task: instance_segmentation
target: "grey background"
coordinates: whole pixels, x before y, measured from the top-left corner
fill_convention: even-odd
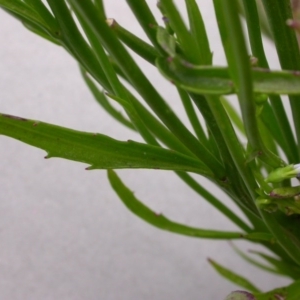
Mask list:
[[[207,257],[212,258],[249,278],[259,287],[265,290],[290,281],[260,271],[244,262],[236,256],[228,242],[195,239],[164,232],[150,226],[131,214],[123,205],[111,189],[107,180],[105,171],[85,171],[86,165],[59,159],[44,160],[44,152],[0,135],[0,299],[8,300],[27,299],[101,299],[108,300],[153,299],[170,300],[222,299],[237,287],[221,278],[208,264]],[[100,132],[122,140],[140,138],[114,121],[100,109],[81,80],[76,62],[62,49],[30,33],[17,21],[0,10],[0,112],[48,122],[85,131]],[[235,230],[235,226],[207,204],[188,188],[171,172],[143,170],[133,171],[123,170],[118,173],[139,198],[156,211],[176,221],[203,228]],[[127,28],[144,37],[142,31],[127,8],[125,0],[106,1],[108,15]],[[201,8],[209,31],[216,64],[225,64],[210,0],[200,0]],[[176,111],[185,118],[172,85],[157,74],[154,68],[139,60],[146,73]],[[212,186],[212,191],[233,209],[238,212],[230,200]],[[258,246],[243,242],[236,242],[243,249],[259,249]],[[149,4],[155,8],[156,1],[150,0]],[[178,0],[177,4],[182,7],[183,1]]]

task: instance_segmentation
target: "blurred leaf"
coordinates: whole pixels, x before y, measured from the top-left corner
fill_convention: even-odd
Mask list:
[[[258,300],[299,300],[300,298],[300,281],[296,281],[290,285],[285,287],[275,289],[269,292],[265,293],[254,293],[255,299]]]
[[[252,253],[259,256],[274,266],[278,271],[280,274],[288,276],[294,279],[298,279],[300,276],[300,268],[295,264],[293,264],[289,263],[277,258],[275,258],[267,254],[257,251],[251,251],[251,253]]]
[[[261,242],[269,242],[273,244],[277,241],[271,233],[263,232],[254,232],[246,235],[245,238],[249,239],[250,240]]]
[[[242,287],[252,292],[259,292],[259,291],[253,284],[243,277],[224,267],[214,261],[210,259],[209,260],[208,260],[212,266],[213,266],[218,273],[230,281],[236,284],[237,285]]]
[[[176,55],[176,41],[174,37],[168,33],[166,29],[162,27],[158,26],[160,27],[157,27],[157,40],[162,49],[170,56],[173,57]]]
[[[160,228],[160,229],[176,233],[193,237],[201,238],[222,239],[238,239],[242,237],[242,234],[237,232],[228,232],[195,228],[191,227],[171,221],[161,214],[157,214],[146,206],[135,197],[132,191],[127,188],[118,176],[113,170],[108,170],[108,177],[111,185],[122,201],[127,208],[133,213],[145,221],[156,227]]]
[[[226,67],[206,66],[199,66],[193,65],[176,57],[172,59],[160,58],[156,59],[156,64],[161,73],[168,79],[181,88],[188,91],[199,94],[209,94],[213,95],[230,94],[236,93],[236,91],[232,80]],[[265,69],[253,68],[252,72],[254,88],[254,93],[273,94],[300,94],[300,73],[295,71],[272,71]]]
[[[23,2],[19,0],[0,0],[0,7],[1,7],[10,11],[35,23],[43,25],[43,26],[48,27],[47,25],[37,12]]]
[[[25,119],[8,115],[0,114],[0,133],[36,147],[43,149],[48,152],[47,158],[54,157],[58,157],[90,164],[92,165],[87,169],[129,168],[139,168],[160,169],[182,171],[189,171],[204,175],[211,176],[210,170],[205,167],[201,162],[191,157],[181,154],[177,152],[132,141],[122,142],[101,134],[88,133],[73,130],[37,121]]]
[[[245,253],[243,252],[237,247],[232,243],[231,245],[237,254],[246,261],[255,266],[262,269],[263,270],[269,272],[274,273],[278,275],[282,275],[278,270],[266,265],[265,265],[254,259]]]

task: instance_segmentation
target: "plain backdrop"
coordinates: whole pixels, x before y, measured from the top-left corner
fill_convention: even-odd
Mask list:
[[[209,257],[250,279],[260,288],[267,290],[286,283],[290,280],[265,273],[246,263],[236,255],[228,242],[196,239],[161,231],[145,223],[127,210],[109,186],[105,170],[85,171],[85,164],[59,159],[44,160],[45,152],[0,135],[0,300],[42,299],[126,300],[138,299],[145,300],[181,300],[222,299],[237,287],[219,276],[206,261]],[[0,10],[0,112],[43,121],[84,131],[104,133],[120,140],[141,140],[136,134],[118,124],[100,108],[89,92],[80,76],[77,64],[63,49],[29,32],[19,22]],[[236,230],[235,226],[187,187],[171,172],[147,170],[123,170],[118,172],[126,184],[134,191],[135,195],[154,210],[162,213],[173,220],[202,228]],[[139,59],[140,65],[174,110],[185,120],[185,115],[172,85],[160,76],[153,67]],[[211,1],[198,0],[209,32],[215,64],[225,64]],[[108,16],[116,19],[120,24],[142,37],[147,39],[123,0],[106,1]],[[211,191],[238,213],[238,209],[217,188],[210,186]],[[244,242],[234,242],[243,249],[261,249],[256,245]],[[161,18],[153,0],[148,1],[161,23]],[[176,0],[177,5],[183,8],[184,0]],[[271,45],[267,45],[268,54],[272,55]],[[203,183],[204,178],[196,177]]]

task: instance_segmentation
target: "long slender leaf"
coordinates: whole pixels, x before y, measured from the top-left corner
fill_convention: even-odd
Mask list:
[[[206,65],[210,65],[212,62],[212,52],[211,52],[208,39],[207,34],[202,16],[198,6],[195,0],[187,0],[186,3],[187,10],[189,19],[191,33],[195,40],[198,47],[198,54],[201,58],[201,63]]]
[[[294,279],[298,279],[300,276],[300,270],[299,266],[296,265],[285,261],[281,259],[276,258],[267,254],[257,251],[251,250],[250,252],[262,258],[269,263],[275,267],[278,271],[278,272],[282,274],[290,277]]]
[[[255,299],[258,300],[296,300],[300,299],[300,282],[299,280],[287,286],[275,289],[269,292],[265,293],[254,293]]]
[[[120,40],[127,46],[141,57],[153,65],[155,65],[155,60],[159,55],[158,51],[152,46],[136,36],[124,28],[113,19],[108,19],[107,22],[110,27],[117,35]]]
[[[180,172],[176,172],[176,173],[185,183],[202,197],[209,203],[212,205],[224,215],[243,230],[247,232],[249,232],[253,230],[242,220],[232,211],[218,199],[214,196],[207,190],[203,187],[187,173]],[[251,234],[247,234],[244,238],[250,239]]]
[[[252,51],[252,55],[258,59],[258,66],[264,68],[269,68],[263,45],[261,32],[260,30],[259,19],[266,19],[266,15],[263,11],[262,1],[254,1],[242,0],[244,7],[245,11],[245,15],[249,34],[249,39]],[[282,101],[279,96],[274,95],[270,97],[270,101],[272,106],[268,110],[268,117],[263,120],[265,122],[271,118],[274,119],[274,116],[276,116],[276,121],[277,125],[273,123],[271,127],[275,129],[277,134],[274,135],[275,140],[278,135],[283,135],[282,141],[286,143],[279,143],[282,148],[285,152],[291,163],[294,159],[294,161],[298,161],[297,157],[298,155],[297,148],[290,124],[288,120],[286,112],[283,106]],[[262,116],[263,118],[267,108],[265,104]],[[263,16],[259,16],[259,12],[263,13]],[[292,155],[293,159],[289,159],[291,158],[290,152]],[[275,126],[280,128],[274,128]],[[268,127],[271,132],[270,127]]]
[[[127,208],[136,215],[152,225],[161,229],[180,234],[198,238],[225,239],[238,239],[244,236],[240,233],[236,232],[230,232],[211,230],[195,228],[180,224],[172,221],[168,219],[161,214],[157,214],[146,206],[135,197],[132,191],[129,190],[113,170],[108,170],[108,177],[111,185],[122,201]]]
[[[41,122],[0,114],[0,134],[8,136],[19,140],[36,147],[43,149],[48,153],[47,158],[54,157],[58,157],[86,163],[91,165],[88,169],[128,168],[140,168],[161,169],[183,171],[189,171],[208,176],[212,175],[209,169],[208,170],[202,162],[195,159],[173,151],[165,149],[131,141],[124,142],[115,140],[105,135],[81,132],[49,124]]]
[[[222,266],[216,262],[210,259],[208,260],[212,266],[213,266],[218,273],[230,281],[236,284],[237,285],[242,287],[249,291],[254,292],[259,292],[259,289],[256,287],[249,281],[243,277],[232,271]]]
[[[242,251],[236,246],[233,244],[231,245],[235,252],[242,258],[246,261],[255,266],[267,272],[270,272],[278,275],[282,275],[278,270],[273,267],[268,266],[268,265],[263,264],[256,260],[251,257]]]
[[[201,63],[201,58],[199,54],[198,45],[192,35],[186,27],[183,20],[174,3],[173,0],[161,0],[160,3],[163,8],[172,28],[176,34],[178,40],[186,58],[191,62],[196,63]]]
[[[221,97],[220,99],[228,115],[232,121],[233,123],[243,135],[245,135],[245,131],[243,123],[241,119],[241,118],[236,110],[229,100],[224,97]]]
[[[48,27],[47,23],[44,22],[43,18],[41,18],[39,14],[29,6],[27,5],[23,2],[19,0],[13,0],[15,1],[7,0],[0,0],[0,7],[6,9],[31,21],[37,24],[42,25],[46,27]]]
[[[128,120],[118,111],[112,106],[103,93],[103,92],[99,91],[96,85],[88,75],[82,68],[81,71],[82,76],[93,95],[96,100],[103,108],[106,111],[114,118],[121,123],[129,128],[134,130],[132,123]]]
[[[294,31],[286,25],[286,21],[292,18],[291,1],[284,1],[262,0],[270,25],[274,39],[280,63],[283,69],[289,69],[300,70],[300,57],[299,46],[297,42],[296,35]],[[292,95],[289,98],[292,111],[293,119],[295,125],[295,129],[298,142],[298,157],[300,153],[300,97]]]

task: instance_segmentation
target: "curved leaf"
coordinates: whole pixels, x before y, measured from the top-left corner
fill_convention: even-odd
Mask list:
[[[111,185],[122,201],[127,208],[133,213],[145,221],[156,227],[160,228],[160,229],[176,233],[193,237],[201,238],[222,239],[238,239],[243,237],[243,233],[234,232],[230,232],[211,230],[195,228],[191,227],[171,221],[161,214],[157,214],[146,206],[135,197],[132,191],[127,188],[118,176],[113,170],[108,170],[108,177]]]

